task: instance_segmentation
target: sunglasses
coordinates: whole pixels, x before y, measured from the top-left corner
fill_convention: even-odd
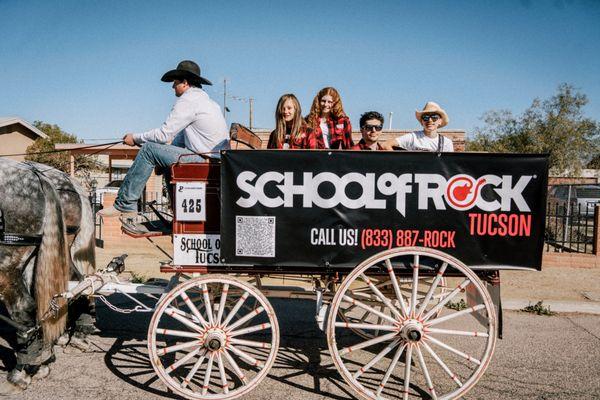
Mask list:
[[[441,118],[440,116],[436,114],[431,114],[433,115],[423,115],[421,118],[424,122],[428,122],[430,120],[432,120],[434,122],[440,119]]]
[[[383,129],[383,125],[373,125],[367,124],[363,126],[363,129],[367,130],[365,131],[370,131],[373,129],[377,130],[375,131],[380,131]]]

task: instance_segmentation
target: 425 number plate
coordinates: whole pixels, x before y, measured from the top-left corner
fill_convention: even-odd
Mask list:
[[[206,202],[206,182],[180,182],[176,184],[176,211],[176,219],[179,221],[206,221],[206,210],[205,206]]]

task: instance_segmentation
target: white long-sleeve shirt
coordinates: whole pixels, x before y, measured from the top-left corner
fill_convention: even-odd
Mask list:
[[[209,98],[208,94],[199,88],[191,87],[177,99],[168,117],[161,127],[144,132],[133,134],[134,141],[139,144],[147,142],[166,143],[175,138],[176,145],[181,145],[182,136],[185,147],[197,153],[215,152],[207,155],[214,158],[220,158],[219,150],[228,149],[229,143],[227,126],[218,104]]]

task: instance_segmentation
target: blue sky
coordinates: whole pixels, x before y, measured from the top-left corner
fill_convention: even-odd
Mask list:
[[[393,128],[417,128],[414,111],[430,99],[438,102],[448,111],[451,121],[448,128],[474,130],[484,112],[493,109],[509,109],[518,114],[531,104],[532,99],[552,96],[561,82],[571,83],[590,97],[585,114],[600,121],[600,2],[594,0],[502,1],[302,1],[294,2],[272,1],[61,1],[57,2],[0,0],[0,55],[0,116],[19,116],[29,121],[42,120],[85,139],[120,138],[123,134],[160,126],[175,100],[170,84],[160,82],[160,76],[184,58],[198,61],[204,75],[215,84],[206,91],[222,106],[224,78],[228,79],[228,95],[255,99],[254,126],[272,129],[274,109],[280,94],[296,93],[306,115],[316,91],[325,86],[334,86],[340,91],[345,109],[356,127],[362,111],[378,110],[386,116],[393,111]],[[228,122],[248,123],[248,103],[228,98]]]

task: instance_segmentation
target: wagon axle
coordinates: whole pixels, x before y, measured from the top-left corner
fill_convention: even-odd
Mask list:
[[[423,325],[417,320],[409,319],[404,322],[401,327],[400,334],[403,339],[408,342],[419,342],[423,337]]]
[[[222,330],[218,329],[211,329],[207,334],[204,344],[207,349],[211,351],[217,351],[225,346],[226,340],[226,335]]]

